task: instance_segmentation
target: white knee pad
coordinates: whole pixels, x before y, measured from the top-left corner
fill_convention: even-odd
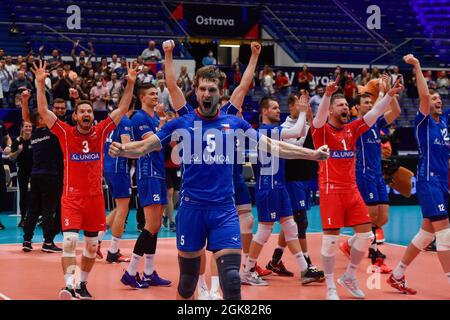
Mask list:
[[[253,237],[253,241],[261,245],[264,245],[267,241],[271,234],[273,225],[268,225],[259,223],[256,235]]]
[[[251,234],[252,232],[254,220],[252,213],[250,211],[239,215],[240,230],[241,234]]]
[[[76,247],[78,239],[78,233],[74,232],[63,232],[63,248],[62,257],[69,257],[73,258],[76,257]]]
[[[93,259],[96,258],[96,254],[98,246],[98,237],[86,237],[85,235],[85,247],[83,251],[83,256]]]
[[[446,251],[450,250],[450,229],[448,228],[443,230],[442,230],[435,233],[436,237],[436,250],[439,251]]]
[[[434,239],[434,234],[424,230],[423,231],[422,227],[412,240],[411,242],[414,246],[420,250],[422,250],[428,246]]]
[[[298,240],[298,229],[297,225],[294,220],[290,218],[281,223],[282,230],[283,230],[286,242],[292,241],[294,240]]]
[[[335,255],[335,253],[338,245],[339,237],[338,235],[328,235],[324,234],[322,237],[321,255],[328,257],[336,256]]]
[[[366,252],[372,242],[373,242],[374,236],[373,232],[369,231],[370,232],[359,233],[355,233],[355,239],[353,243],[353,247],[357,250],[362,252]]]

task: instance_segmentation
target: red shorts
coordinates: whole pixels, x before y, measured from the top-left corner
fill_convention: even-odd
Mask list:
[[[106,219],[104,199],[102,193],[101,195],[91,196],[63,196],[61,200],[61,215],[62,231],[74,229],[94,232],[102,231],[106,230]]]
[[[322,229],[334,229],[353,226],[372,222],[367,208],[358,190],[353,191],[355,192],[349,193],[337,194],[333,193],[333,194],[320,193],[320,210],[322,222]]]

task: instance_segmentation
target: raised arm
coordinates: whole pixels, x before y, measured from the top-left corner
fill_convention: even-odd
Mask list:
[[[412,55],[413,54],[409,54],[403,57],[403,58],[406,63],[414,66],[417,85],[420,101],[420,105],[419,109],[422,114],[426,116],[430,113],[429,107],[430,101],[430,96],[426,80],[423,74],[419,60]]]
[[[57,120],[56,116],[53,112],[48,109],[48,105],[45,93],[45,80],[47,76],[46,70],[47,62],[44,62],[44,65],[42,67],[42,59],[39,62],[39,69],[34,62],[33,64],[33,68],[31,69],[35,76],[36,80],[37,103],[38,109],[39,114],[45,122],[48,128],[52,128]]]
[[[316,161],[328,159],[329,155],[329,149],[327,145],[322,146],[316,150],[312,150],[291,144],[281,141],[271,139],[266,136],[261,135],[258,143],[258,149],[271,154],[279,156],[280,158],[289,159],[297,159],[316,160]]]
[[[309,100],[309,95],[305,94],[300,97],[296,102],[295,107],[299,109],[300,112],[297,120],[294,126],[290,128],[283,128],[281,132],[280,136],[282,140],[293,138],[297,138],[302,137],[306,135],[306,117],[308,108]]]
[[[110,116],[114,123],[118,125],[123,116],[128,112],[129,106],[132,100],[134,85],[136,81],[137,73],[137,68],[135,69],[132,68],[131,63],[127,62],[127,84],[124,91],[123,95],[119,103],[118,108],[111,112]]]
[[[388,107],[394,96],[404,89],[404,88],[400,81],[398,80],[397,80],[393,88],[390,89],[385,97],[375,104],[375,106],[363,117],[366,124],[370,127],[374,125],[379,117],[385,113]]]
[[[251,42],[251,49],[252,53],[249,62],[240,82],[239,86],[235,88],[230,98],[230,102],[240,110],[238,111],[242,111],[242,105],[250,85],[253,80],[254,75],[257,64],[258,58],[261,52],[261,45],[257,42]]]
[[[161,149],[161,143],[157,135],[152,134],[149,138],[144,140],[126,143],[127,144],[122,144],[117,142],[113,142],[110,147],[109,152],[110,157],[120,157],[135,158],[133,159],[139,158],[153,151]]]
[[[177,84],[176,73],[175,68],[173,62],[173,51],[175,44],[173,40],[167,40],[163,42],[163,48],[165,55],[165,64],[166,84],[170,94],[175,111],[177,111],[183,107],[186,103],[186,100],[181,88],[179,88]]]
[[[316,114],[314,118],[312,123],[315,128],[320,128],[324,126],[325,125],[328,118],[331,96],[338,90],[339,82],[339,75],[335,80],[334,82],[329,82],[326,88],[326,91],[320,103]]]
[[[76,49],[77,48],[79,44],[79,40],[78,39],[75,43],[74,41],[73,49],[72,47],[71,54],[72,59],[75,63],[77,62]]]
[[[22,103],[22,107],[21,111],[22,115],[22,120],[28,122],[32,122],[30,121],[29,102],[28,104],[31,94],[29,90],[24,90],[21,95]]]
[[[389,105],[389,110],[384,113],[384,117],[387,124],[391,124],[393,122],[398,118],[401,113],[401,109],[398,101],[397,96],[394,96]]]

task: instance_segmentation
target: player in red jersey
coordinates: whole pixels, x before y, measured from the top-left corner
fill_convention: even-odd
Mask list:
[[[370,128],[387,109],[394,95],[403,89],[398,81],[382,100],[378,103],[363,117],[349,123],[349,107],[345,97],[341,94],[332,95],[338,90],[339,78],[327,86],[326,93],[321,102],[311,128],[313,140],[315,145],[327,144],[330,149],[330,159],[319,163],[319,173],[320,209],[322,219],[323,235],[321,253],[327,286],[327,300],[338,300],[334,279],[335,254],[338,243],[340,228],[345,227],[353,227],[355,232],[355,240],[352,246],[349,264],[345,273],[338,279],[338,283],[348,290],[354,297],[362,299],[366,297],[359,287],[355,276],[357,267],[362,260],[373,238],[371,230],[371,220],[366,206],[358,190],[355,175],[355,164],[356,142],[359,136]]]
[[[43,66],[41,60],[38,68],[35,64],[33,71],[36,77],[37,85],[37,92],[38,112],[50,129],[59,139],[64,158],[64,186],[62,200],[62,212],[61,217],[63,233],[63,243],[62,264],[66,286],[59,294],[60,299],[93,299],[86,287],[87,276],[94,265],[98,242],[98,232],[106,229],[105,209],[102,186],[103,162],[103,150],[107,135],[115,128],[127,111],[132,98],[132,94],[137,72],[129,66],[128,70],[127,83],[123,96],[117,109],[110,114],[108,118],[93,126],[94,117],[93,108],[91,101],[80,101],[76,104],[74,112],[75,128],[59,120],[53,112],[49,110],[45,94],[46,61]],[[79,282],[74,287],[74,277],[76,266],[76,248],[79,230],[84,230],[85,246],[81,261],[81,272]]]

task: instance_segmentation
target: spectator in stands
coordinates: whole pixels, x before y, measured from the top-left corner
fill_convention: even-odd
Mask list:
[[[156,43],[152,40],[148,42],[148,48],[144,49],[141,55],[143,58],[145,62],[158,62],[162,60],[162,56],[160,50],[156,48]]]
[[[118,68],[121,67],[121,63],[118,60],[118,56],[115,54],[113,54],[111,58],[112,61],[110,62],[109,67],[112,73],[113,72]]]
[[[304,64],[302,70],[298,73],[298,77],[299,89],[304,89],[309,92],[310,88],[309,84],[312,80],[313,82],[313,75],[310,71],[309,73],[308,65]]]
[[[71,52],[71,56],[74,62],[76,67],[78,67],[80,64],[80,59],[82,59],[86,60],[86,52],[83,50],[80,51],[79,57],[76,56],[76,49],[79,45],[79,40],[75,42]],[[88,42],[89,50],[88,54],[87,61],[91,61],[92,58],[94,54],[94,50],[92,42]]]
[[[82,77],[86,77],[88,73],[89,69],[86,66],[85,58],[80,57],[78,61],[79,61],[79,65],[74,68],[74,72],[78,73],[76,74]]]
[[[70,110],[71,108],[69,92],[69,88],[71,88],[75,85],[69,77],[69,70],[67,66],[65,71],[61,65],[57,69],[57,77],[52,79],[52,84],[53,98],[55,99],[59,98],[65,101],[68,109]]]
[[[289,79],[285,72],[280,70],[278,70],[276,75],[275,82],[275,86],[277,91],[280,96],[285,97],[289,96],[291,93],[291,89]]]
[[[90,95],[91,100],[93,103],[93,109],[96,110],[106,110],[107,104],[110,98],[109,92],[107,88],[102,84],[103,82],[103,78],[101,77],[97,77],[95,82],[96,84],[95,86],[91,88]]]
[[[324,93],[324,88],[321,86],[317,86],[316,89],[316,93],[310,100],[310,104],[313,115],[314,117],[316,113],[319,105],[322,100]]]
[[[403,75],[399,73],[399,69],[398,66],[394,66],[390,69],[392,69],[391,78],[391,88],[394,85],[398,78],[399,80],[400,78],[400,82],[403,86],[404,84],[404,82]]]
[[[429,70],[424,72],[425,80],[426,78],[428,88],[432,89],[437,90],[437,84],[433,77],[433,74],[431,70]]]
[[[211,50],[209,50],[208,55],[203,58],[202,61],[203,66],[214,65],[216,65],[217,62],[215,57],[213,55],[213,51]]]
[[[118,76],[116,72],[112,72],[111,75],[111,80],[107,82],[106,86],[109,92],[109,96],[113,96],[113,94],[120,95],[121,92],[123,87],[122,88],[122,83],[119,79],[118,81]]]
[[[126,77],[127,71],[127,61],[125,57],[122,57],[120,63],[120,67],[116,68],[115,71],[117,74],[118,79],[122,79],[121,80]]]
[[[28,90],[32,91],[33,90],[33,86],[31,82],[26,78],[25,73],[24,71],[19,71],[17,74],[17,79],[12,82],[10,88],[10,103],[9,103],[11,107],[15,107],[15,99],[16,95],[21,94],[24,90]]]
[[[357,87],[351,75],[352,74],[347,74],[346,81],[346,82],[343,89],[344,93],[344,95],[350,106],[351,105],[352,105],[357,91]]]
[[[8,73],[5,68],[5,60],[1,59],[0,60],[0,93],[1,91],[0,98],[0,108],[5,108],[8,106],[9,90],[9,78]]]
[[[236,59],[232,64],[232,69],[233,71],[237,69],[237,68],[242,71],[243,67],[243,64],[240,62],[239,57],[236,57]]]
[[[419,97],[418,93],[416,80],[414,66],[412,74],[408,75],[406,79],[405,80],[405,87],[407,91],[407,97],[414,100],[419,98],[417,97]]]
[[[141,73],[137,76],[137,82],[139,86],[146,84],[152,84],[154,79],[153,75],[150,72],[150,70],[148,66],[144,66]]]
[[[106,71],[108,71],[109,67],[108,66],[107,57],[103,56],[101,59],[100,63],[97,68],[97,74],[100,75]]]
[[[269,67],[265,73],[263,80],[263,85],[262,89],[264,94],[264,97],[270,97],[275,93],[274,84],[274,78],[273,69]]]
[[[90,92],[92,87],[95,86],[95,73],[93,69],[90,69],[87,76],[83,80],[82,88],[84,92],[88,93]]]
[[[47,60],[47,62],[50,67],[50,71],[52,72],[58,68],[60,66],[62,66],[62,58],[60,53],[59,50],[55,49],[53,50],[52,51],[52,57]],[[55,72],[52,76],[56,76]],[[18,62],[19,64],[19,61]]]
[[[447,76],[446,75],[445,71],[439,71],[438,74],[437,81],[436,79],[437,86],[437,90],[441,96],[446,97],[448,94],[448,89],[450,85],[450,82]]]
[[[230,88],[230,92],[232,93],[237,86],[239,86],[240,83],[242,78],[242,73],[239,65],[235,64],[237,65],[233,65],[232,82]]]
[[[172,109],[170,101],[170,96],[169,91],[166,86],[166,81],[162,79],[158,81],[157,91],[158,97],[158,101],[164,105],[164,112],[166,112],[172,110]]]
[[[354,80],[356,85],[359,85],[363,86],[367,84],[370,80],[370,76],[368,72],[367,68],[363,68],[360,74],[357,75]]]
[[[181,82],[181,86],[180,87],[185,97],[189,97],[192,92],[192,80],[188,73],[187,68],[187,66],[183,65],[180,68],[180,73],[178,77],[177,82]]]
[[[136,64],[138,69],[138,71],[142,71],[144,67],[144,58],[142,56],[138,56],[136,60]],[[134,65],[133,67],[135,67]]]
[[[375,66],[372,70],[371,77],[371,79],[377,79],[381,77],[380,70],[376,67]]]
[[[82,77],[78,77],[76,81],[75,88],[78,92],[78,96],[79,96],[81,100],[89,100],[89,95],[90,89],[86,91],[83,85],[83,79]]]
[[[5,69],[8,74],[9,83],[10,83],[16,78],[18,69],[16,64],[13,64],[12,62],[12,58],[11,56],[7,56],[5,60]]]
[[[163,71],[161,70],[160,70],[156,73],[155,82],[157,86],[159,80],[165,80],[165,75]]]

